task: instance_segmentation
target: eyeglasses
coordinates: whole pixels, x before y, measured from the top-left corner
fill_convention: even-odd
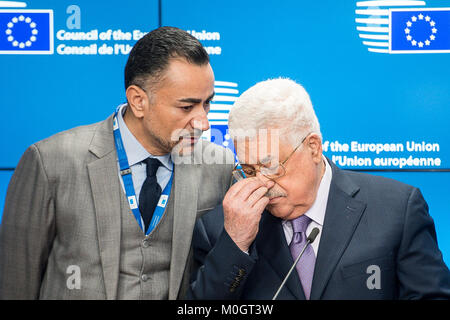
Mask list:
[[[294,148],[294,149],[283,162],[280,162],[272,164],[270,158],[264,159],[258,164],[259,168],[255,168],[252,166],[244,164],[237,164],[232,172],[233,176],[236,173],[243,174],[244,178],[249,177],[255,177],[258,171],[267,178],[272,180],[280,178],[286,174],[286,170],[285,165],[290,158],[297,150],[303,143],[306,139],[312,132],[309,132],[303,139],[299,145]]]

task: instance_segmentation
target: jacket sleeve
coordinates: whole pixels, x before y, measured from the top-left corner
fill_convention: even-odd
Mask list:
[[[397,272],[399,283],[399,299],[450,299],[450,272],[443,260],[442,255],[438,247],[434,223],[428,212],[428,206],[419,190],[414,188],[409,197],[405,214],[403,232],[398,254],[397,267]]]
[[[199,219],[194,229],[193,241],[194,253],[194,271],[191,278],[191,283],[187,295],[187,299],[225,300],[230,299],[235,300],[240,299],[246,281],[257,259],[256,249],[252,246],[249,254],[242,252],[229,236],[223,227],[217,232],[218,236],[217,239],[208,235],[208,230],[201,219]]]
[[[38,299],[41,281],[44,274],[49,253],[55,235],[54,218],[54,205],[49,180],[44,168],[38,148],[33,144],[24,153],[12,177],[8,188],[2,220],[0,227],[0,299]]]

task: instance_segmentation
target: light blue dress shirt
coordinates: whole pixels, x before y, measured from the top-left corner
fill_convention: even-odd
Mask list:
[[[120,108],[117,116],[118,124],[124,148],[127,155],[130,168],[137,201],[139,201],[139,197],[142,186],[147,176],[146,171],[146,164],[142,162],[144,160],[149,157],[158,159],[162,164],[158,169],[156,175],[158,183],[163,191],[170,179],[173,168],[173,163],[171,159],[170,153],[162,156],[153,156],[141,145],[130,131],[126,125],[123,118],[127,105],[128,104],[123,104]],[[125,190],[122,177],[120,175],[120,167],[118,162],[118,171],[122,187],[125,193]]]

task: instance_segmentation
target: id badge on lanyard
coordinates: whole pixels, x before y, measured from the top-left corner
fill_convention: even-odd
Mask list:
[[[144,230],[145,228],[138,205],[132,178],[131,170],[129,166],[128,159],[123,144],[119,128],[117,117],[120,107],[120,105],[116,111],[113,120],[113,130],[115,143],[119,162],[120,174],[122,178],[127,199],[130,209],[135,217],[140,227],[146,235],[150,234],[162,218],[166,207],[171,190],[173,177],[173,171],[171,174],[170,179],[166,186],[162,192],[154,212],[149,226],[147,230]]]

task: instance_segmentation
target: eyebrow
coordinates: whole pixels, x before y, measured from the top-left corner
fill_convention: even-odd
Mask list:
[[[185,98],[177,100],[179,102],[190,103],[194,104],[198,104],[202,102],[202,99],[194,98]],[[212,100],[215,94],[215,92],[214,92],[205,100],[208,101]]]

